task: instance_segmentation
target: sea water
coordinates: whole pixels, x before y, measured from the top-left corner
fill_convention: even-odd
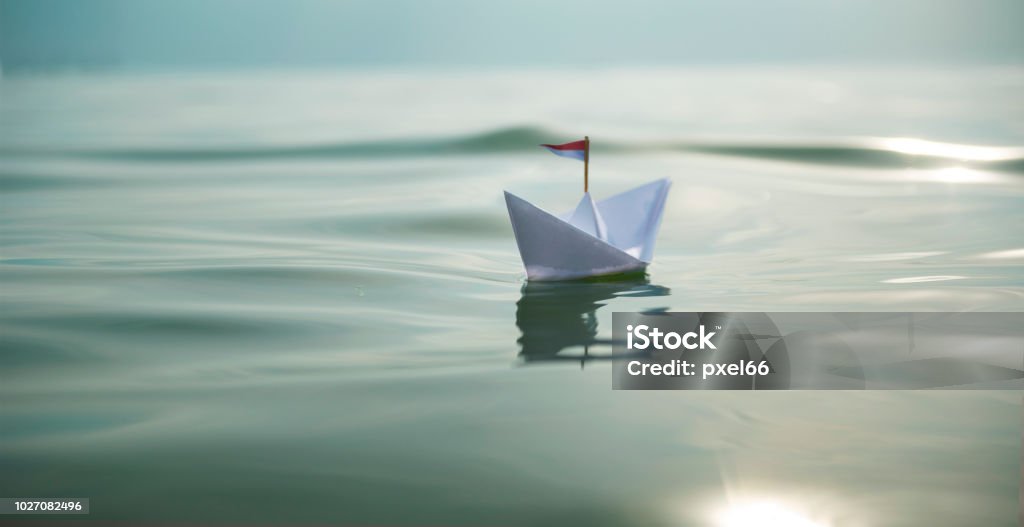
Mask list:
[[[226,73],[57,73],[4,77],[0,86],[0,497],[90,497],[93,521],[167,521],[193,524],[710,525],[729,507],[779,507],[824,526],[1016,525],[1022,402],[1016,392],[657,392],[613,392],[607,355],[612,311],[835,311],[1024,310],[1024,71],[1019,68],[950,69],[731,68],[489,71],[277,71]],[[550,155],[536,144],[591,138],[590,191],[598,199],[660,177],[674,181],[648,277],[609,284],[526,284],[501,193],[507,189],[554,213],[571,209],[582,194],[582,164]]]

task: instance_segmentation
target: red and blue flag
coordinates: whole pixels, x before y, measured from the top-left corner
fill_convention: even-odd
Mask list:
[[[539,145],[546,148],[551,152],[559,156],[572,158],[582,161],[586,160],[588,144],[586,140],[580,140],[558,145],[546,144]]]

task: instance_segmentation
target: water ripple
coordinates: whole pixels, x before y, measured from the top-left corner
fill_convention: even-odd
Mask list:
[[[980,169],[1018,173],[1024,172],[1024,147],[1005,147],[944,143],[915,138],[884,138],[875,138],[804,142],[772,142],[665,140],[641,142],[603,138],[593,144],[594,152],[619,153],[682,152],[765,159],[811,164],[882,168],[940,168],[967,164]],[[560,141],[572,135],[535,126],[515,126],[445,138],[416,137],[354,142],[276,146],[261,145],[214,148],[189,147],[172,148],[6,149],[0,150],[0,156],[52,156],[117,161],[155,162],[217,162],[286,159],[325,159],[423,157],[461,155],[492,155],[536,151],[536,146],[542,143]],[[7,186],[21,187],[31,182],[22,178],[8,178]]]

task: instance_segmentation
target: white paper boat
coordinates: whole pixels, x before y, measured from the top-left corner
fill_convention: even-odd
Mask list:
[[[505,198],[519,251],[530,280],[568,280],[604,275],[643,271],[652,260],[655,242],[670,184],[669,180],[661,179],[597,202],[587,192],[574,210],[557,217],[506,191]]]

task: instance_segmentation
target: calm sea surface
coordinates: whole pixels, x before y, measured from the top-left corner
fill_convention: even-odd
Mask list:
[[[606,355],[611,313],[638,310],[829,311],[1024,310],[1024,70],[697,69],[498,72],[392,72],[7,76],[0,81],[0,497],[89,496],[95,521],[168,521],[195,524],[524,525],[715,525],[716,513],[748,503],[773,504],[822,526],[1017,525],[1022,395],[1014,392],[654,393],[612,392],[608,363],[581,354]],[[649,278],[625,283],[527,287],[501,195],[504,188],[555,212],[571,208],[581,196],[582,166],[537,149],[536,143],[573,140],[591,136],[590,189],[597,199],[662,176],[674,181]]]

